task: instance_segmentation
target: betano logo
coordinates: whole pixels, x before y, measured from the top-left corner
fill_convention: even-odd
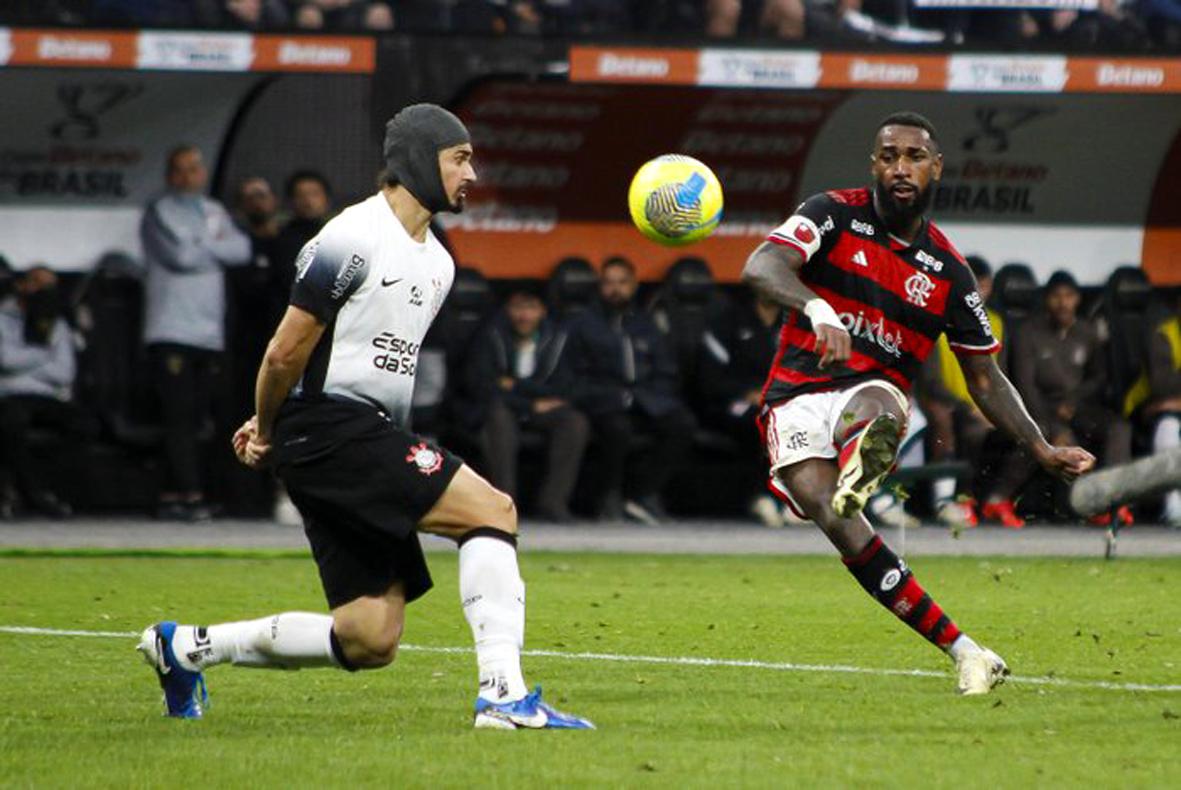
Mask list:
[[[1121,65],[1113,63],[1101,63],[1096,72],[1096,81],[1099,86],[1138,87],[1159,87],[1164,83],[1165,79],[1164,69],[1157,67],[1137,67],[1129,65]]]
[[[600,76],[610,76],[640,78],[662,78],[668,76],[671,70],[671,66],[668,58],[658,57],[643,57],[624,55],[617,55],[609,52],[601,55],[598,62],[598,72]]]
[[[316,44],[303,44],[292,41],[284,41],[280,46],[278,52],[278,63],[286,65],[344,66],[349,64],[352,58],[352,51],[347,46],[335,46]]]
[[[920,74],[919,66],[913,63],[894,63],[890,62],[856,59],[849,65],[849,80],[856,83],[868,83],[913,84],[918,81]]]
[[[89,61],[103,62],[111,58],[113,50],[111,42],[107,40],[66,36],[44,35],[38,40],[37,49],[38,58],[42,60]]]

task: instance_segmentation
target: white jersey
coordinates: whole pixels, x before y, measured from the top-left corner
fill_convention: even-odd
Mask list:
[[[454,281],[454,261],[430,230],[423,244],[412,239],[381,193],[345,209],[304,246],[298,258],[290,303],[313,314],[328,325],[312,354],[301,380],[293,392],[294,397],[333,396],[372,403],[386,412],[398,426],[405,426],[409,415],[420,346]]]

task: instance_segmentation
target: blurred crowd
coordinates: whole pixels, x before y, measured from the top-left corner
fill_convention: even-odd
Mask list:
[[[110,252],[90,272],[59,275],[43,264],[16,271],[0,263],[0,517],[34,511],[61,518],[76,505],[88,509],[144,507],[169,520],[206,520],[221,506],[240,511],[243,497],[284,521],[293,517],[290,504],[269,477],[235,465],[226,437],[253,409],[254,378],[267,342],[285,309],[299,252],[338,208],[328,179],[308,169],[292,173],[279,189],[260,176],[236,183],[229,208],[207,195],[208,172],[199,149],[182,145],[169,154],[164,189],[145,208],[141,223],[143,261]],[[546,281],[490,281],[473,268],[460,267],[451,294],[419,353],[412,427],[458,450],[494,484],[518,498],[525,515],[560,523],[577,518],[629,519],[650,524],[678,515],[744,513],[771,527],[790,519],[766,493],[766,469],[754,420],[784,314],[739,286],[717,284],[705,259],[678,259],[660,282],[640,284],[634,262],[615,256],[595,265],[578,257],[559,261]],[[1138,267],[1120,267],[1102,289],[1083,289],[1065,269],[1039,284],[1028,266],[1010,262],[995,272],[984,258],[969,257],[1003,349],[1000,361],[1050,441],[1087,447],[1107,466],[1179,446],[1181,436],[1181,295],[1153,288]],[[957,362],[944,341],[930,357],[913,396],[911,425],[897,479],[912,495],[904,501],[890,485],[868,510],[882,524],[916,525],[921,517],[959,530],[988,522],[1019,529],[1027,518],[1071,519],[1062,489],[988,423],[970,399]],[[1181,490],[1162,499],[1093,518],[1096,524],[1150,518],[1181,526]]]
[[[1099,0],[1093,10],[1055,10],[1043,8],[932,8],[930,1],[918,9],[912,0],[8,0],[0,10],[0,24],[44,24],[262,30],[443,32],[482,35],[630,35],[756,39],[861,43],[881,41],[904,45],[985,45],[1003,48],[1173,50],[1181,47],[1181,0]]]

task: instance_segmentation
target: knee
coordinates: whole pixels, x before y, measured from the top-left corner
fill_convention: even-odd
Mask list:
[[[338,620],[333,628],[349,663],[359,669],[375,669],[389,666],[395,659],[403,628],[401,621],[363,624],[355,621],[342,621]]]
[[[487,526],[491,526],[513,535],[518,534],[518,513],[514,498],[496,489],[492,496],[492,504],[488,511],[490,515]]]

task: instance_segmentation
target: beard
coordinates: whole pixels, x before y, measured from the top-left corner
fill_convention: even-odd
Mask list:
[[[907,228],[917,218],[922,217],[930,206],[934,193],[933,187],[936,182],[931,182],[925,189],[916,192],[914,199],[909,203],[902,203],[897,200],[886,185],[880,181],[874,181],[874,193],[877,207],[881,212],[886,225],[891,228],[902,229]]]

